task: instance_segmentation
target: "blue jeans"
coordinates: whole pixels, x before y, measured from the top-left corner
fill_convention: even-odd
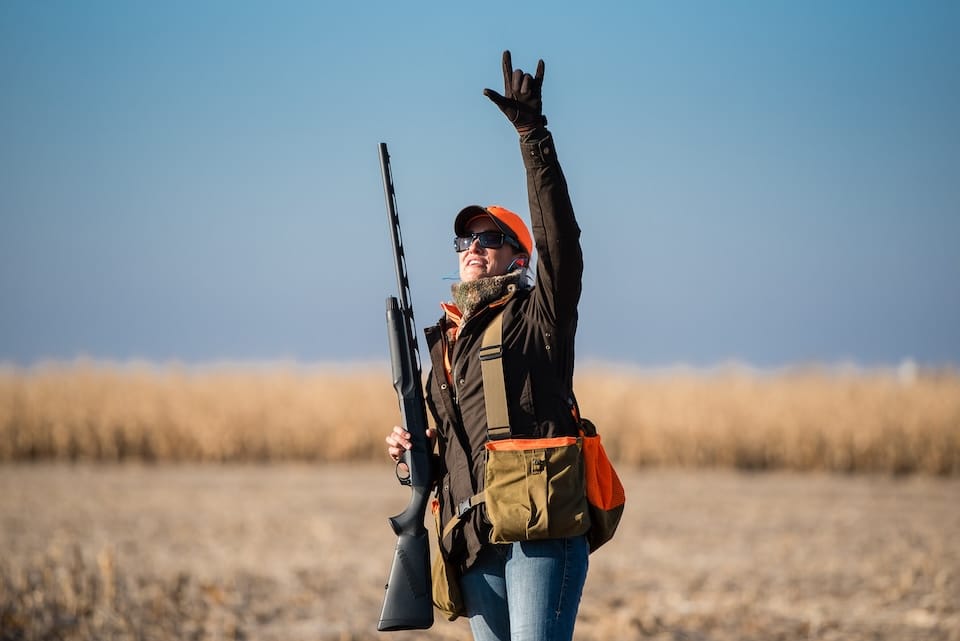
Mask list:
[[[461,577],[461,587],[471,628],[475,641],[570,641],[573,637],[574,626],[587,573],[589,548],[585,536],[570,538],[520,542],[508,544],[489,544],[482,550],[474,566]]]

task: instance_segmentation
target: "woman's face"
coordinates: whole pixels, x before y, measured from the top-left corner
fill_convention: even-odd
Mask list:
[[[480,246],[479,241],[474,240],[470,247],[458,254],[460,279],[464,281],[471,281],[481,278],[504,275],[518,253],[516,249],[508,243],[504,242],[500,248],[485,248]],[[489,231],[500,232],[495,223],[488,218],[478,218],[467,226],[466,232],[471,234]]]

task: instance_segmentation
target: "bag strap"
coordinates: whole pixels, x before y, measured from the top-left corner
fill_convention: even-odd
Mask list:
[[[480,493],[476,494],[465,500],[460,502],[457,506],[456,512],[444,528],[441,535],[441,540],[446,538],[461,521],[466,514],[474,507],[479,504],[485,502],[485,492],[481,491]]]
[[[511,436],[502,359],[503,353],[502,335],[503,331],[503,311],[499,311],[483,333],[479,354],[485,401],[488,439],[497,441]]]
[[[505,385],[505,379],[502,361],[503,351],[502,341],[503,321],[503,310],[493,318],[484,332],[479,353],[486,411],[488,439],[493,440],[505,439],[511,436]],[[567,401],[575,421],[582,426],[585,421],[581,416],[578,403],[571,389]],[[593,431],[595,436],[595,428],[590,424]]]

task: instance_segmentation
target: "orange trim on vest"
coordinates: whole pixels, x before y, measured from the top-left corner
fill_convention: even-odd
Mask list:
[[[452,364],[450,360],[450,348],[453,342],[458,336],[462,320],[462,315],[459,309],[456,305],[451,303],[441,302],[440,305],[445,315],[445,319],[449,322],[449,326],[444,325],[442,328],[443,340],[443,354],[445,374],[448,385],[453,385],[452,368]]]
[[[449,351],[446,346],[447,342],[444,340],[443,352],[444,362],[444,366],[447,383],[449,385],[453,385],[452,374],[452,364],[449,357]]]
[[[585,436],[583,443],[584,466],[586,483],[586,492],[589,503],[604,510],[610,510],[625,504],[625,490],[613,466],[608,458],[599,436]]]
[[[519,439],[508,439],[492,441],[488,441],[485,445],[487,450],[498,451],[516,451],[535,450],[567,446],[577,443],[578,437],[565,437],[541,438]]]
[[[440,305],[446,316],[450,320],[456,325],[459,326],[463,314],[455,304],[446,302],[441,302]]]

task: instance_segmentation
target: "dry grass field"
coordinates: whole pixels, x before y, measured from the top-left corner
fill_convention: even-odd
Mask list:
[[[451,640],[469,638],[466,621],[438,621],[429,632],[377,634],[375,628],[395,539],[385,519],[405,507],[408,492],[396,484],[389,464],[298,463],[259,465],[10,463],[0,466],[0,639],[158,641],[243,639],[269,641]],[[960,479],[916,475],[908,477],[780,472],[749,473],[726,470],[628,470],[623,475],[629,501],[618,537],[593,555],[576,636],[580,641],[768,641],[958,641],[960,635]]]
[[[387,366],[347,367],[188,367],[80,362],[0,370],[0,461],[37,460],[92,461],[378,461],[384,458],[383,436],[400,417]],[[654,374],[600,367],[581,369],[575,381],[582,411],[599,426],[611,456],[625,465],[797,470],[946,475],[960,474],[960,374],[956,371],[837,371],[813,369],[757,374],[732,368],[711,373],[674,372]]]
[[[405,507],[408,495],[394,480],[382,439],[399,414],[387,367],[189,367],[78,362],[0,369],[0,641],[179,640],[349,641],[394,638],[398,641],[469,639],[466,622],[439,622],[427,633],[377,634],[375,627],[395,539],[385,519]],[[960,641],[960,384],[958,371],[847,371],[808,369],[762,374],[732,368],[713,372],[646,373],[595,366],[578,371],[577,390],[584,413],[597,423],[624,479],[629,503],[617,538],[593,556],[576,638],[582,640],[763,641]]]

